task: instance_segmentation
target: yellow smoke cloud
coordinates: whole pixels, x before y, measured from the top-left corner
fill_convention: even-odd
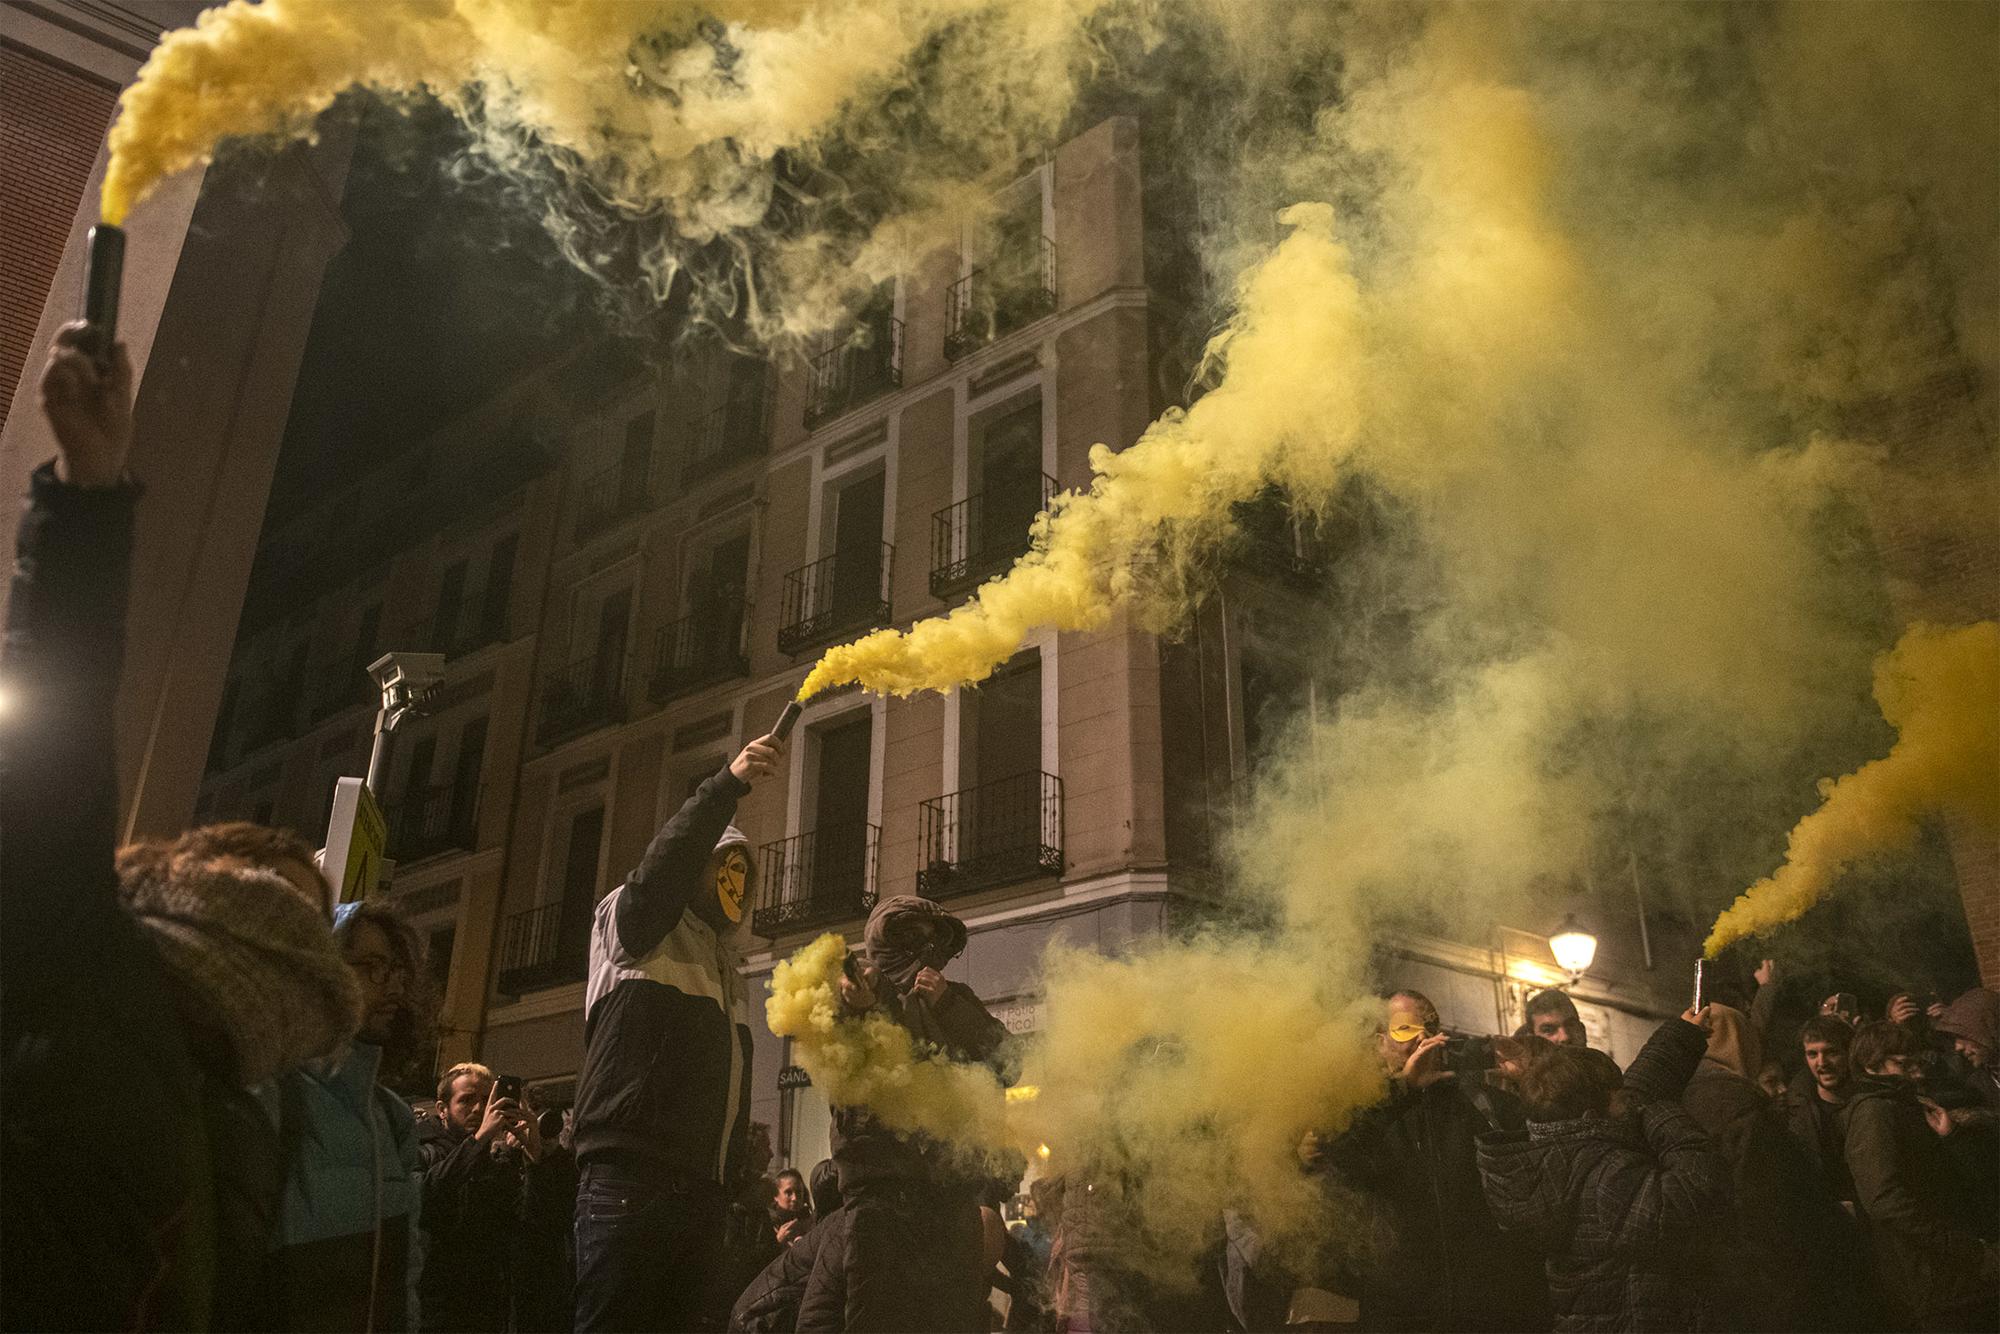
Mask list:
[[[1280,219],[1292,232],[1243,283],[1238,314],[1209,350],[1229,368],[1222,382],[1185,412],[1170,412],[1122,453],[1097,444],[1089,456],[1095,479],[1088,493],[1061,496],[1037,527],[1033,549],[1006,574],[982,587],[965,606],[902,631],[884,630],[826,652],[800,687],[800,699],[850,681],[886,695],[945,689],[982,680],[1016,651],[1032,628],[1047,625],[1070,631],[1098,628],[1120,607],[1136,605],[1154,626],[1163,626],[1184,606],[1180,598],[1148,590],[1142,581],[1165,545],[1170,579],[1178,564],[1215,548],[1230,530],[1232,508],[1276,481],[1309,503],[1330,494],[1360,419],[1362,348],[1357,340],[1359,294],[1329,206],[1310,203],[1286,210]]]
[[[832,1105],[866,1105],[886,1126],[902,1132],[923,1132],[941,1141],[988,1153],[1037,1142],[1010,1128],[1009,1103],[998,1080],[987,1067],[960,1063],[919,1048],[908,1031],[878,1012],[852,1017],[840,1009],[837,986],[848,947],[840,934],[826,933],[774,968],[766,1010],[767,1023],[773,1035],[792,1038],[795,1057]]]
[[[678,242],[642,257],[655,296],[664,299],[690,248],[727,237],[764,290],[750,289],[754,332],[772,338],[817,331],[982,205],[985,172],[1015,162],[1057,126],[1073,100],[1078,75],[1099,61],[1094,24],[1107,0],[420,0],[232,0],[164,37],[120,102],[100,209],[116,224],[167,175],[210,161],[224,140],[302,138],[341,93],[358,86],[388,95],[433,94],[455,110],[499,169],[525,178],[558,179],[595,204],[632,218],[667,217]],[[892,206],[838,233],[816,225],[780,238],[768,225],[781,154],[801,168],[860,159]],[[933,136],[894,138],[872,119],[927,61]],[[550,217],[552,235],[576,263],[591,269],[600,261],[572,236],[570,219]],[[807,182],[835,205],[842,181]]]
[[[1716,922],[1704,946],[1710,957],[1735,941],[1800,918],[1829,890],[1842,872],[1864,858],[1907,849],[1915,841],[1925,818],[1957,820],[1965,833],[1984,840],[2000,836],[2000,623],[1988,621],[1961,628],[1914,625],[1876,666],[1875,693],[1885,719],[1897,728],[1898,739],[1888,754],[1843,777],[1821,783],[1823,804],[1791,830],[1784,866],[1746,891]]]

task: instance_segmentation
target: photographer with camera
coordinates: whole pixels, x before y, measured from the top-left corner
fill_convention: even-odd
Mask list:
[[[796,1322],[798,1331],[919,1330],[977,1333],[986,1330],[988,1273],[980,1211],[981,1182],[952,1168],[942,1148],[924,1137],[892,1132],[861,1106],[837,1106],[833,1108],[832,1154],[845,1204],[846,1223],[838,1246],[820,1245]],[[879,1011],[955,1060],[995,1063],[1009,1034],[967,986],[944,979],[943,970],[966,946],[965,924],[927,899],[897,895],[876,906],[865,928],[863,962],[840,979],[841,1005],[850,1012]]]
[[[426,1252],[420,1287],[421,1320],[424,1331],[477,1331],[510,1328],[510,1313],[520,1307],[540,1309],[539,1294],[529,1290],[532,1276],[551,1273],[565,1248],[564,1218],[538,1200],[560,1198],[565,1188],[563,1165],[549,1155],[536,1117],[523,1105],[519,1078],[498,1079],[483,1065],[467,1062],[449,1068],[437,1083],[436,1120],[428,1121],[421,1148],[425,1172],[421,1220]]]
[[[1500,1232],[1487,1207],[1478,1166],[1476,1140],[1483,1133],[1518,1130],[1526,1123],[1517,1099],[1485,1079],[1495,1060],[1491,1042],[1446,1036],[1433,1002],[1418,992],[1400,989],[1387,998],[1377,1040],[1390,1091],[1383,1101],[1358,1113],[1346,1131],[1327,1145],[1310,1136],[1300,1151],[1308,1170],[1326,1172],[1355,1191],[1372,1214],[1383,1243],[1354,1278],[1362,1328],[1406,1330],[1546,1330],[1551,1319],[1541,1261],[1528,1239]]]

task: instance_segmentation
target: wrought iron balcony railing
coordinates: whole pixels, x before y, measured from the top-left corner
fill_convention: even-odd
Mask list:
[[[690,483],[719,473],[738,463],[764,454],[768,446],[770,397],[761,379],[750,388],[739,390],[703,416],[690,439],[682,468],[682,481]]]
[[[953,283],[947,292],[946,331],[943,347],[946,358],[954,361],[973,350],[1055,311],[1057,304],[1055,285],[1055,247],[1045,236],[1032,246],[1024,245],[999,254]]]
[[[917,876],[917,893],[927,897],[939,897],[1061,873],[1064,867],[1062,785],[1055,775],[1030,771],[927,801],[920,806],[920,848],[924,863]]]
[[[888,316],[867,321],[836,346],[825,349],[812,358],[804,420],[808,431],[827,419],[902,384],[903,322]]]
[[[480,792],[476,786],[467,791],[456,784],[432,785],[406,795],[393,813],[391,848],[399,861],[414,861],[451,852],[472,851],[476,845],[476,820]]]
[[[624,658],[600,653],[578,660],[543,679],[542,708],[537,731],[538,742],[546,745],[622,719],[625,706],[623,686]]]
[[[749,666],[744,647],[745,600],[739,595],[715,601],[661,628],[656,642],[650,686],[650,696],[657,704],[725,680],[748,676]]]
[[[772,937],[866,915],[876,901],[875,875],[880,829],[874,824],[856,822],[833,825],[762,846],[759,853],[760,892],[752,923],[755,934]]]
[[[651,480],[645,471],[631,469],[620,463],[601,470],[580,483],[575,506],[573,534],[574,541],[581,543],[648,509],[651,502]]]
[[[586,974],[590,907],[562,900],[508,916],[497,983],[500,992],[511,996],[582,980]]]
[[[848,548],[785,575],[777,641],[780,652],[793,656],[847,634],[886,625],[891,618],[889,586],[894,546],[884,543],[878,546]]]
[[[1052,477],[1041,474],[1039,496],[1030,491],[1017,495],[988,491],[934,512],[929,587],[934,597],[950,598],[1003,571],[1028,550],[1033,519],[1052,502],[1057,485]]]

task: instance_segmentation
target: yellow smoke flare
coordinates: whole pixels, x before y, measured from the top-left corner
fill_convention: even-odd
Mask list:
[[[846,1016],[839,1006],[837,984],[848,948],[843,937],[827,932],[775,967],[766,1006],[767,1023],[773,1035],[792,1038],[795,1057],[832,1105],[864,1104],[882,1123],[897,1131],[925,1133],[941,1141],[984,1152],[997,1152],[1024,1142],[1011,1130],[1006,1093],[989,1068],[954,1061],[920,1048],[908,1031],[880,1013]]]
[[[1119,606],[1134,604],[1150,622],[1168,621],[1180,606],[1143,597],[1140,576],[1164,542],[1169,569],[1179,553],[1213,550],[1226,534],[1234,504],[1255,498],[1272,481],[1290,486],[1308,505],[1330,493],[1358,422],[1359,295],[1345,248],[1335,239],[1333,210],[1324,204],[1300,204],[1280,215],[1291,234],[1245,279],[1237,316],[1210,347],[1211,356],[1227,358],[1228,375],[1187,411],[1169,411],[1123,453],[1098,444],[1089,452],[1094,481],[1088,492],[1064,494],[1037,525],[1032,550],[955,611],[900,631],[884,630],[827,651],[804,681],[799,699],[850,681],[894,696],[977,683],[1017,651],[1031,629],[1085,630],[1100,627]]]
[[[1927,817],[1944,816],[1984,839],[2000,833],[2000,623],[1988,621],[1957,628],[1915,624],[1877,664],[1874,690],[1884,718],[1897,728],[1899,738],[1888,754],[1839,779],[1822,782],[1823,805],[1800,821],[1790,834],[1785,865],[1752,887],[1718,918],[1704,946],[1711,957],[1731,943],[1802,917],[1827,891],[1839,875],[1864,857],[1909,848]]]

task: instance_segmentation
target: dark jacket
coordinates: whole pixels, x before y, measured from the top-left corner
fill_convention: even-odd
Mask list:
[[[1729,1196],[1727,1165],[1675,1098],[1705,1046],[1702,1029],[1673,1019],[1657,1033],[1627,1073],[1628,1092],[1638,1097],[1637,1089],[1659,1094],[1629,1116],[1534,1123],[1525,1134],[1490,1134],[1479,1142],[1479,1160],[1487,1201],[1503,1226],[1531,1233],[1543,1250],[1557,1331],[1691,1331],[1714,1327],[1702,1291],[1701,1239],[1722,1218]]]
[[[1496,1088],[1460,1084],[1453,1078],[1413,1092],[1397,1079],[1386,1101],[1363,1111],[1327,1149],[1327,1163],[1337,1177],[1356,1189],[1370,1206],[1377,1235],[1376,1256],[1358,1275],[1361,1325],[1370,1329],[1547,1329],[1550,1312],[1538,1254],[1526,1237],[1502,1234],[1482,1192],[1477,1146],[1478,1135],[1524,1125],[1517,1100]]]
[[[1842,1103],[1830,1103],[1821,1098],[1814,1077],[1808,1070],[1792,1081],[1783,1102],[1783,1110],[1788,1131],[1835,1199],[1851,1202],[1854,1196],[1853,1184],[1845,1163]]]
[[[579,1164],[616,1163],[624,1170],[716,1186],[733,1178],[732,1161],[742,1150],[748,1132],[751,1040],[748,1003],[735,952],[696,908],[715,888],[704,872],[747,786],[725,768],[707,780],[654,837],[638,867],[597,905],[591,930],[585,1020],[585,1048],[575,1107],[573,1140]]]
[[[470,1135],[459,1135],[439,1121],[420,1145],[425,1167],[422,1210],[423,1264],[419,1286],[421,1322],[424,1331],[488,1331],[537,1327],[518,1320],[517,1313],[540,1307],[537,1285],[554,1281],[560,1270],[569,1212],[559,1200],[567,1185],[573,1209],[573,1169],[559,1145],[548,1144],[541,1159],[531,1165],[521,1153],[506,1149],[496,1152]]]
[[[1001,1068],[1009,1032],[965,984],[947,981],[944,993],[934,1004],[909,989],[923,962],[902,949],[903,927],[919,918],[938,923],[951,935],[942,956],[953,957],[964,947],[964,925],[929,900],[899,895],[875,907],[865,930],[868,961],[881,971],[876,1010],[908,1030],[919,1042],[938,1049],[954,1061],[989,1063],[1004,1081],[1013,1073]],[[844,1195],[874,1184],[933,1181],[953,1176],[927,1138],[891,1132],[860,1104],[832,1107],[831,1155]],[[974,1183],[962,1183],[970,1199]]]
[[[121,669],[136,487],[85,489],[60,483],[49,463],[34,472],[17,543],[2,663],[14,704],[0,725],[0,1109],[0,1322],[9,1329],[194,1328],[214,1322],[218,1267],[239,1273],[255,1256],[221,1239],[213,1161],[236,1150],[211,1144],[211,1133],[253,1121],[216,1102],[177,1013],[167,974],[140,925],[121,907],[114,865],[118,800],[111,715]],[[251,1187],[265,1209],[274,1183]],[[115,1077],[117,1098],[96,1096]]]
[[[1994,1246],[1979,1237],[1981,1221],[1975,1217],[1940,1139],[1929,1127],[1915,1089],[1904,1081],[1861,1076],[1855,1093],[1843,1109],[1847,1160],[1877,1274],[1896,1326],[1992,1328],[1999,1296]],[[1961,1316],[1972,1323],[1954,1324]]]
[[[1818,1167],[1787,1130],[1784,1109],[1747,1078],[1705,1061],[1687,1087],[1682,1104],[1730,1166],[1733,1199],[1727,1217],[1707,1235],[1708,1289],[1722,1319],[1740,1328],[1772,1331],[1869,1328],[1873,1323],[1869,1286],[1860,1281],[1865,1265],[1858,1230],[1822,1177]]]
[[[731,1309],[727,1326],[731,1334],[790,1334],[798,1320],[800,1304],[820,1248],[824,1245],[844,1246],[845,1210],[838,1210],[817,1221],[808,1232],[781,1248],[744,1288]]]

